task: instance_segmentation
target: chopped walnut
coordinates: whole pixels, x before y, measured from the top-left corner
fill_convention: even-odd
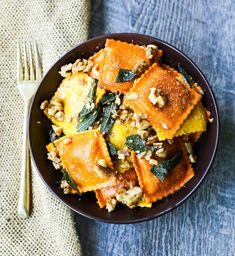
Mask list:
[[[152,155],[153,152],[150,150],[148,150],[145,156],[145,159],[148,161],[151,159]]]
[[[154,159],[150,159],[149,162],[150,165],[158,165],[158,161]]]
[[[62,77],[67,77],[71,75],[72,64],[71,63],[69,64],[62,66],[60,71],[59,72]]]
[[[165,158],[167,154],[166,153],[165,149],[163,148],[158,149],[155,153],[156,155],[157,156],[163,158]]]
[[[134,93],[127,94],[126,99],[130,100],[134,100],[138,99],[138,94],[136,92],[132,92]]]
[[[91,60],[81,59],[77,59],[73,65],[72,66],[72,73],[76,73],[77,71],[80,72],[78,71],[89,72],[91,70],[94,65],[94,64]]]
[[[127,190],[123,188],[121,189],[120,190],[118,194],[116,194],[116,197],[117,201],[121,202],[122,204],[126,205],[130,208],[131,208],[135,207],[138,202],[140,201],[143,195],[143,192],[141,188],[137,186],[134,187]]]
[[[48,104],[48,101],[46,100],[42,102],[40,106],[40,109],[43,110],[46,108],[47,108]]]
[[[148,67],[147,63],[143,60],[140,61],[140,62],[135,65],[133,71],[139,75],[144,72],[147,67]]]
[[[151,89],[150,87],[150,92],[148,97],[150,101],[153,105],[155,105],[159,108],[163,108],[166,104],[167,103],[167,99],[165,95],[162,94],[160,90],[158,90],[154,87],[152,87]]]
[[[144,47],[145,51],[146,51],[146,55],[148,59],[152,59],[153,57],[153,55],[154,51],[158,49],[159,48],[155,45],[151,44],[149,45],[146,46],[148,47]]]
[[[64,113],[62,111],[58,111],[54,116],[56,120],[60,121],[64,121]]]
[[[195,156],[191,154],[190,153],[189,158],[190,162],[192,163],[196,163],[196,156]]]
[[[107,201],[106,204],[106,208],[108,211],[109,212],[113,211],[115,209],[117,202],[118,201],[114,198],[112,198],[112,199]]]
[[[147,152],[145,151],[142,152],[138,154],[137,153],[137,158],[140,159],[141,159],[145,156]]]
[[[52,128],[55,133],[57,136],[61,136],[62,132],[63,132],[63,128],[55,125],[52,125]]]
[[[108,167],[107,162],[103,159],[99,159],[98,161],[98,165],[103,166],[101,167],[107,168]]]

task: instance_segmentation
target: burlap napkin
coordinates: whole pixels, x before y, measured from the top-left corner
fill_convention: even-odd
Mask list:
[[[0,134],[1,138],[0,157],[0,255],[57,255],[81,255],[80,244],[76,232],[71,211],[55,198],[45,187],[35,170],[32,171],[32,195],[33,207],[31,217],[23,220],[18,217],[17,212],[17,207],[19,187],[21,158],[23,107],[23,102],[16,85],[16,43],[17,39],[29,40],[36,39],[41,47],[43,67],[45,71],[64,53],[78,43],[85,40],[88,33],[89,11],[89,0],[32,0],[28,1],[20,0],[1,0],[0,11],[0,68],[1,72],[0,81]]]

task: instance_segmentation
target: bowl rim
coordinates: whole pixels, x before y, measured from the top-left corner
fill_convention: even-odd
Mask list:
[[[65,53],[51,65],[49,67],[43,76],[33,97],[31,101],[29,110],[28,127],[28,137],[30,152],[30,156],[34,166],[38,173],[40,178],[52,194],[63,203],[72,210],[77,213],[92,220],[98,221],[103,223],[118,224],[133,224],[155,219],[156,218],[162,216],[178,207],[190,197],[199,187],[202,183],[211,168],[215,158],[218,149],[220,130],[220,121],[218,107],[215,96],[208,81],[205,76],[200,69],[194,62],[191,58],[186,55],[180,50],[171,44],[167,42],[156,37],[138,33],[111,33],[91,38],[77,45],[70,50]],[[157,41],[165,45],[184,57],[188,61],[190,62],[205,82],[207,88],[211,95],[212,104],[215,108],[216,122],[215,145],[213,149],[212,156],[208,165],[200,179],[194,187],[180,200],[171,207],[169,207],[159,213],[153,214],[147,217],[141,217],[137,219],[127,220],[122,220],[104,219],[99,217],[95,217],[89,214],[82,210],[79,210],[72,206],[68,203],[58,194],[54,192],[52,188],[48,185],[46,181],[43,177],[35,161],[31,143],[32,134],[31,133],[30,126],[31,114],[34,101],[42,83],[47,76],[51,69],[65,58],[65,56],[70,54],[83,45],[93,41],[116,37],[118,36],[142,36],[151,40]]]

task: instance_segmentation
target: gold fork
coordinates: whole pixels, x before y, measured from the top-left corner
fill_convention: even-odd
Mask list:
[[[29,107],[31,99],[35,92],[42,77],[42,72],[38,49],[35,41],[32,46],[32,44],[23,42],[24,43],[17,42],[17,80],[18,88],[24,100],[24,112],[23,135],[22,160],[21,171],[20,189],[19,194],[18,211],[18,215],[22,218],[28,218],[30,211],[30,167],[29,158],[28,137],[28,133],[27,128]],[[32,47],[34,51],[34,62],[33,58]]]

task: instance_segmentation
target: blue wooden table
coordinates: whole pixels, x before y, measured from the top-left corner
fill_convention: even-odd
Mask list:
[[[220,113],[221,129],[221,138],[217,155],[212,169],[199,189],[181,206],[170,213],[152,221],[131,225],[114,225],[95,222],[78,215],[75,216],[84,255],[107,256],[125,255],[132,256],[152,256],[158,255],[181,256],[226,256],[235,255],[235,124],[235,0],[198,0],[194,1],[186,0],[157,1],[151,0],[93,0],[91,6],[90,37],[109,33],[124,32],[136,32],[151,35],[173,44],[191,58],[203,71],[212,87],[216,97]]]

